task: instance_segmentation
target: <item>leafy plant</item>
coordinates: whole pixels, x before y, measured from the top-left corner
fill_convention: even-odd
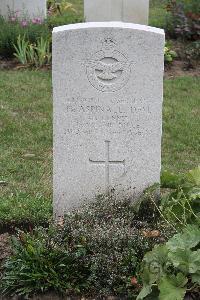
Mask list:
[[[45,39],[41,36],[36,42],[36,44],[30,44],[25,38],[24,36],[22,39],[20,35],[18,38],[17,45],[13,45],[16,51],[14,54],[17,58],[21,64],[35,66],[37,67],[41,67],[45,65],[50,63],[51,60],[50,43],[49,39]]]
[[[182,176],[176,176],[167,172],[163,172],[161,180],[162,180],[162,187],[169,189],[169,192],[164,195],[161,199],[161,204],[159,208],[162,215],[175,227],[185,226],[189,223],[200,223],[199,219],[200,213],[200,166],[195,169],[190,171],[186,175]]]
[[[164,57],[165,63],[172,63],[172,62],[176,57],[177,59],[177,53],[175,51],[171,50],[171,47],[167,42],[164,49]]]
[[[23,64],[27,64],[28,60],[27,59],[28,41],[25,40],[25,36],[24,36],[21,38],[20,34],[17,39],[17,44],[15,45],[14,46],[16,53],[14,53],[14,56]]]
[[[50,40],[48,39],[44,39],[42,36],[39,40],[38,38],[35,49],[36,60],[35,58],[36,64],[35,62],[36,66],[37,66],[41,67],[46,64],[49,64],[51,60],[50,44]]]
[[[165,300],[169,299],[174,300],[183,300],[187,291],[193,292],[200,291],[200,230],[199,226],[193,225],[187,225],[183,232],[175,235],[164,245],[156,245],[153,250],[145,255],[143,261],[142,279],[143,283],[143,287],[136,300],[142,300],[148,295],[152,293],[152,287],[159,289],[159,300]]]
[[[27,46],[26,52],[27,60],[25,64],[29,64],[35,66],[33,65],[37,65],[37,59],[35,50],[35,46],[36,48],[35,44],[29,44],[28,42],[28,48]],[[18,59],[20,63],[24,64],[22,63],[24,62],[22,62]]]

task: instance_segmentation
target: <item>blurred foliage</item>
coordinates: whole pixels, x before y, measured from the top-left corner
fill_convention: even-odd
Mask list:
[[[173,37],[177,37],[175,38],[182,37],[183,39],[192,40],[199,40],[200,38],[200,1],[198,0],[169,0],[168,2],[167,9],[170,14],[168,15],[167,22],[167,32]]]
[[[172,63],[175,58],[177,58],[178,55],[177,55],[176,51],[172,50],[171,47],[170,43],[168,42],[166,42],[164,49],[164,58],[165,64],[167,64]]]
[[[47,24],[43,23],[44,24],[35,24],[31,22],[26,23],[26,26],[23,26],[19,20],[11,21],[3,19],[5,18],[0,17],[0,56],[7,57],[5,58],[13,57],[13,55],[15,51],[14,45],[18,44],[17,43],[17,40],[19,36],[26,36],[26,37],[29,42],[34,44],[38,38],[44,37],[49,37],[50,33]]]

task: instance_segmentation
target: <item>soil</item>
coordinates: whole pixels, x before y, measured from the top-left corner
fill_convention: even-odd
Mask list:
[[[165,66],[165,72],[164,77],[169,79],[170,78],[180,77],[185,76],[200,76],[200,61],[189,61],[186,57],[185,50],[190,43],[190,42],[183,42],[179,40],[170,40],[171,48],[173,50],[177,53],[177,58],[173,60],[173,62],[166,65]]]
[[[0,70],[1,70],[15,69],[16,68],[18,64],[16,60],[15,59],[11,60],[2,59],[0,56]]]
[[[2,263],[11,253],[10,238],[10,237],[8,233],[5,233],[0,235],[0,267]]]
[[[186,76],[200,76],[200,64],[195,66],[196,67],[189,67],[186,61],[180,60],[174,60],[172,64],[168,65],[165,66],[165,69],[164,78],[170,79],[171,78]]]
[[[19,64],[17,60],[15,59],[2,59],[0,56],[0,70],[15,70],[26,69],[29,67],[26,65]],[[51,66],[49,65],[47,65],[39,69],[43,70],[47,70],[51,69]]]

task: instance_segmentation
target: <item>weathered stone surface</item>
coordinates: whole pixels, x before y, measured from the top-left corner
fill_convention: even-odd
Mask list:
[[[15,11],[19,12],[19,17],[24,17],[31,18],[38,17],[45,18],[47,9],[46,6],[46,0],[1,0],[0,3],[0,15],[4,15],[2,16],[8,17],[11,12],[12,15]]]
[[[54,28],[53,35],[53,79],[54,101],[54,210],[58,217],[71,208],[77,206],[85,200],[93,199],[96,194],[115,190],[117,196],[137,198],[145,188],[160,180],[161,155],[162,100],[163,94],[163,60],[164,34],[163,30],[140,25],[117,22],[109,22],[107,23],[94,23],[76,24]]]
[[[113,21],[117,21],[130,22],[134,23],[148,25],[149,5],[149,0],[84,0],[84,12],[85,18],[87,22],[92,22]]]

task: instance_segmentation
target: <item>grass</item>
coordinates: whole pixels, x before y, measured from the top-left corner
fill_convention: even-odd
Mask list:
[[[50,72],[40,71],[0,71],[0,138],[1,142],[0,147],[0,223],[21,223],[21,221],[34,223],[39,222],[44,222],[51,216],[52,210],[51,206],[52,196],[52,114],[51,79]],[[165,92],[164,98],[162,160],[163,169],[179,172],[190,169],[198,165],[199,155],[200,133],[200,124],[199,119],[200,113],[199,102],[199,90],[200,78],[185,77],[169,80],[165,80],[164,88]]]
[[[200,96],[199,86],[200,84],[200,77],[183,77],[170,80],[165,80],[164,99],[163,133],[162,156],[162,162],[163,168],[178,172],[184,171],[195,167],[199,164],[200,152],[200,110],[199,102]]]
[[[32,71],[14,72],[4,72],[0,72],[0,134],[1,138],[0,151],[0,181],[4,181],[0,185],[0,219],[2,222],[11,221],[19,221],[25,218],[31,222],[45,220],[50,216],[51,210],[51,172],[52,150],[52,117],[51,112],[52,108],[51,89],[51,82],[49,73]]]

